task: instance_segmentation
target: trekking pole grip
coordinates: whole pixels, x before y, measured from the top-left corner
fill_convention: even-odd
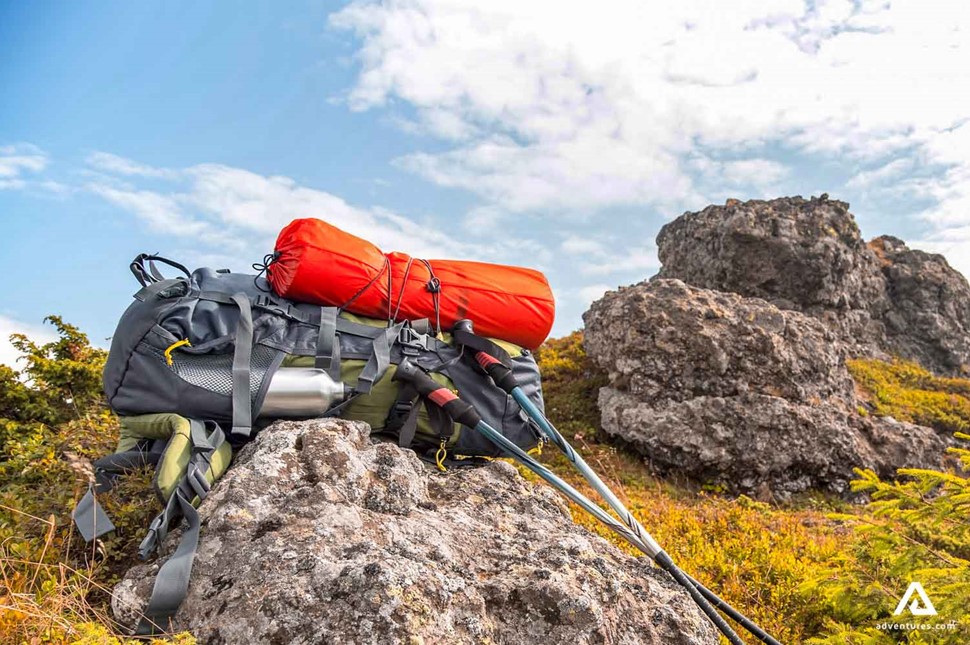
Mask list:
[[[435,381],[421,368],[406,358],[398,366],[392,380],[406,382],[412,385],[421,397],[442,409],[452,420],[472,428],[476,427],[482,420],[480,415],[475,411],[474,407],[462,400],[448,388]]]
[[[495,384],[507,393],[511,394],[518,384],[512,370],[499,359],[478,347],[465,346],[474,351],[475,360],[481,368],[492,380]],[[453,328],[453,334],[460,343],[463,338],[474,336],[473,322],[468,319],[463,319],[456,322]]]

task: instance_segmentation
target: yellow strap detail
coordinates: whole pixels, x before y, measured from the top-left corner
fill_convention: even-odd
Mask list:
[[[168,347],[164,352],[164,356],[169,366],[173,365],[172,351],[181,346],[192,346],[188,339],[183,339],[178,341],[177,341]]]
[[[441,472],[447,472],[447,467],[443,464],[444,460],[447,456],[446,441],[442,440],[439,448],[435,456],[436,460],[436,464],[438,468]]]
[[[530,450],[526,453],[530,455],[541,456],[542,454],[542,449],[544,444],[544,440],[540,440],[534,448]]]

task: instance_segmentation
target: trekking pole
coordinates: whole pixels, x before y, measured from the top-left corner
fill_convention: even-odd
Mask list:
[[[551,485],[602,523],[654,560],[660,567],[668,572],[691,596],[694,601],[732,645],[746,645],[665,551],[651,538],[646,542],[625,525],[619,522],[597,505],[484,421],[474,408],[446,387],[436,382],[418,366],[405,359],[399,365],[392,380],[408,382],[424,398],[440,408],[455,421],[478,431],[508,454]]]
[[[663,551],[654,539],[597,474],[573,448],[563,436],[518,385],[511,369],[483,350],[475,350],[475,359],[496,385],[508,393],[540,428],[545,436],[555,445],[617,514],[626,526],[645,544],[658,552]],[[759,626],[688,574],[684,573],[686,577],[701,595],[760,640],[768,645],[782,645]],[[456,328],[473,334],[471,321],[459,321]],[[645,553],[656,560],[652,552]]]

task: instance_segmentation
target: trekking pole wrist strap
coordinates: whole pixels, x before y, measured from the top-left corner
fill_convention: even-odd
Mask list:
[[[404,360],[399,365],[392,380],[408,382],[412,385],[421,397],[440,408],[455,421],[469,427],[473,428],[479,424],[482,419],[472,406],[459,398],[454,392],[433,380],[424,370],[408,360]]]

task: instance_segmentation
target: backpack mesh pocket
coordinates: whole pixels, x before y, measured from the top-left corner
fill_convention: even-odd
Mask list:
[[[172,364],[168,367],[181,379],[193,385],[215,393],[229,396],[232,391],[232,354],[193,354],[185,352],[172,353]],[[251,400],[255,401],[266,373],[270,370],[278,350],[257,344],[252,351],[250,375],[250,388]],[[168,363],[162,350],[149,346],[152,353],[156,355],[161,362]]]

